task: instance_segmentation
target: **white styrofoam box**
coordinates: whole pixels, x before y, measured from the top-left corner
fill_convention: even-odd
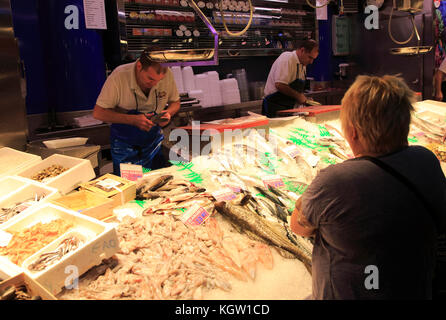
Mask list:
[[[59,148],[77,146],[83,145],[87,142],[88,138],[82,137],[75,137],[71,138],[59,139],[49,140],[43,141],[43,143],[47,148],[51,148],[55,149]]]
[[[16,220],[23,214],[24,214],[39,204],[43,203],[49,200],[54,199],[60,196],[58,190],[35,181],[23,178],[23,186],[8,195],[0,200],[0,208],[4,208],[9,207],[21,202],[28,200],[35,199],[36,197],[40,200],[28,208],[24,210],[7,221],[7,222]],[[17,177],[13,177],[19,181]]]
[[[46,185],[58,189],[61,194],[65,194],[73,190],[81,184],[86,182],[92,179],[96,176],[91,164],[90,160],[77,158],[59,154],[54,154],[43,160],[37,164],[17,173],[18,176],[24,177],[29,179],[41,171],[53,165],[58,165],[69,169],[57,176],[52,178],[47,181],[43,182]]]
[[[14,175],[18,172],[27,168],[43,160],[40,156],[20,151],[8,147],[4,147],[0,149],[0,164],[1,162],[0,171],[0,177]]]
[[[181,67],[179,66],[173,66],[170,68],[173,74],[174,78],[178,91],[180,94],[186,92],[184,89],[182,73]]]
[[[194,75],[192,67],[188,66],[184,67],[183,67],[182,71],[183,85],[185,91],[188,92],[196,89],[195,86],[195,82]]]
[[[6,176],[1,178],[0,179],[0,201],[5,198],[9,197],[11,193],[13,193],[23,188],[28,184],[25,179],[21,179],[20,177],[12,176]]]
[[[0,275],[5,274],[16,274],[17,271],[24,272],[34,280],[38,282],[51,293],[55,294],[59,293],[66,284],[65,281],[69,278],[70,274],[73,275],[72,280],[86,272],[92,267],[101,263],[103,259],[108,259],[119,251],[119,240],[114,225],[102,222],[96,219],[78,213],[50,203],[45,203],[31,209],[26,215],[21,215],[20,219],[13,221],[9,221],[0,226],[0,230],[6,231],[17,231],[26,229],[39,222],[46,223],[56,219],[60,219],[72,223],[74,227],[46,246],[42,248],[27,259],[19,266],[15,265],[6,256],[0,256]],[[67,254],[54,264],[39,272],[33,272],[26,267],[32,262],[31,257],[37,257],[42,253],[47,252],[56,246],[71,234],[77,234],[82,236],[86,241],[84,244],[72,252]]]

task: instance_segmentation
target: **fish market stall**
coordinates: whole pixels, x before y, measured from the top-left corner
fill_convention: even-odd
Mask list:
[[[211,148],[209,154],[196,155],[187,162],[171,161],[171,167],[147,172],[135,182],[111,175],[105,175],[77,185],[82,190],[64,194],[39,206],[50,206],[54,216],[75,215],[70,221],[95,221],[94,234],[73,242],[69,236],[83,235],[69,233],[70,226],[60,226],[63,230],[27,256],[22,256],[15,250],[0,247],[0,271],[6,265],[18,272],[23,270],[36,281],[46,279],[42,287],[49,288],[48,280],[63,275],[63,270],[56,268],[68,259],[90,259],[80,274],[77,291],[66,287],[48,291],[60,299],[263,299],[305,299],[311,295],[311,266],[312,240],[292,233],[289,224],[294,205],[320,170],[353,157],[352,151],[343,137],[339,119],[332,119],[313,122],[301,115],[282,118],[268,119],[267,129],[247,126],[224,144]],[[444,166],[444,151],[439,134],[443,125],[440,111],[438,120],[424,110],[417,108],[409,135],[409,144],[420,144],[432,149]],[[25,223],[31,217],[44,215],[34,208],[0,225],[3,231],[19,232],[15,226],[26,226],[23,237],[29,232],[26,228],[50,228],[42,225]],[[112,239],[115,246],[87,255],[83,249],[91,241],[98,243],[106,230],[108,244]],[[89,204],[81,206],[78,199],[87,192],[101,197],[88,197]],[[59,259],[57,254],[48,254],[68,250],[67,256]],[[7,180],[0,180],[0,186],[8,187]],[[252,115],[239,121],[249,121],[257,116]],[[237,119],[228,119],[227,123],[237,124]],[[14,261],[4,262],[10,255]],[[14,200],[7,203],[8,207],[14,204]]]

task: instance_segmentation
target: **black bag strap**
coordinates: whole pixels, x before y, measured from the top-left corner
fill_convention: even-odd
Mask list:
[[[364,156],[357,159],[362,159],[369,160],[381,168],[388,173],[405,185],[411,192],[415,194],[431,217],[434,223],[434,225],[437,231],[440,226],[439,222],[434,215],[434,209],[414,184],[403,175],[393,168],[384,162],[374,157],[368,156]]]

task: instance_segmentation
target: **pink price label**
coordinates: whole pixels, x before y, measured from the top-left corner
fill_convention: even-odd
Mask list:
[[[204,208],[200,207],[198,209],[193,212],[192,213],[185,221],[184,223],[192,226],[196,226],[200,225],[208,219],[210,215]]]
[[[127,164],[121,163],[120,165],[121,177],[126,179],[128,180],[135,181],[142,177],[143,175],[142,165],[137,165]]]
[[[236,198],[236,196],[232,190],[233,189],[227,188],[224,189],[213,193],[212,192],[212,196],[217,200],[215,201],[229,201],[235,198]]]
[[[283,182],[282,178],[281,178],[277,176],[270,176],[272,177],[267,177],[263,179],[263,182],[266,188],[268,188],[268,186],[278,187],[282,187],[284,186],[284,182]]]
[[[121,177],[131,181],[135,181],[142,177],[144,175],[134,172],[122,172],[121,175]]]

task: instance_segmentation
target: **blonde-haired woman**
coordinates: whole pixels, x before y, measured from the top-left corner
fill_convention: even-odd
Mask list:
[[[401,79],[393,76],[374,77],[360,75],[346,93],[342,101],[341,120],[344,134],[356,158],[326,168],[320,172],[297,203],[291,219],[291,228],[295,233],[305,236],[314,236],[313,265],[313,299],[432,299],[432,279],[434,275],[437,236],[445,230],[446,218],[446,181],[438,160],[433,153],[421,146],[408,146],[407,139],[411,117],[413,93]]]

